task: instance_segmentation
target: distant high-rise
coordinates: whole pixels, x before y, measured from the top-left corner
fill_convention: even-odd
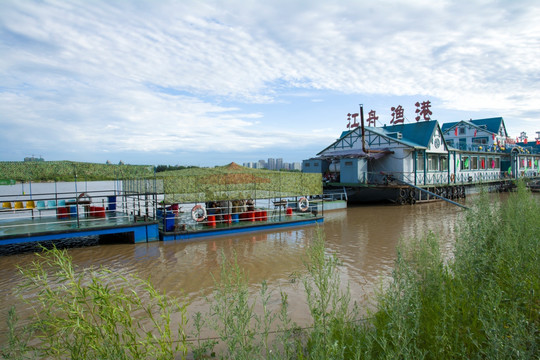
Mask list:
[[[299,162],[295,162],[291,164],[291,166],[290,170],[297,170],[301,171],[302,167],[301,163]]]
[[[268,161],[263,160],[259,160],[256,162],[244,162],[243,165],[245,167],[258,169],[279,170],[283,169],[284,170],[301,170],[301,163],[299,162],[288,163],[283,161],[283,158],[268,158]]]

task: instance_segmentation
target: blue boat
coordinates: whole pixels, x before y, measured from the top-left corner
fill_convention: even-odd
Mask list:
[[[16,190],[0,195],[0,246],[37,242],[59,242],[68,239],[86,237],[99,237],[102,241],[135,243],[154,241],[187,240],[199,238],[315,224],[322,222],[325,208],[320,175],[312,174],[254,171],[235,165],[221,169],[201,170],[195,173],[171,172],[138,179],[127,179],[109,183],[109,187],[96,188],[92,182],[78,183],[62,183],[64,190],[58,191],[56,182],[38,184],[47,191],[24,193],[18,185],[8,185]],[[78,191],[82,187],[84,192]]]

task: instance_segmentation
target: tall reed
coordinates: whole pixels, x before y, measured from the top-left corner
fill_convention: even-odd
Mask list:
[[[313,326],[308,335],[308,340],[305,353],[300,356],[312,359],[344,358],[351,356],[351,349],[353,322],[357,315],[357,307],[351,305],[350,292],[348,286],[342,289],[339,268],[341,263],[336,254],[326,251],[324,234],[321,228],[317,228],[316,235],[306,250],[307,255],[304,263],[307,273],[302,280],[305,289],[308,306],[313,322]]]
[[[104,268],[85,270],[75,269],[67,252],[55,249],[49,250],[44,249],[42,254],[36,254],[37,258],[29,267],[20,269],[25,279],[20,290],[34,311],[34,316],[28,326],[38,338],[36,344],[18,348],[26,352],[30,350],[42,357],[81,359],[170,359],[176,356],[184,357],[187,351],[183,327],[185,323],[185,304],[158,292],[150,283],[133,276],[125,277]],[[173,326],[172,321],[174,315],[178,323]]]
[[[540,271],[540,203],[532,197],[523,184],[519,183],[517,192],[504,202],[494,204],[487,193],[482,194],[471,211],[467,212],[459,225],[453,260],[446,263],[438,247],[438,239],[432,234],[420,240],[414,240],[408,245],[401,246],[393,275],[393,282],[380,297],[377,311],[371,324],[361,328],[359,338],[370,340],[358,344],[357,352],[367,354],[369,358],[481,359],[530,359],[539,357],[539,321],[540,299],[539,295]]]

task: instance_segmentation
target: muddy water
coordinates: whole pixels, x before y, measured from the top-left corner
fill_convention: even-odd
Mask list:
[[[174,296],[184,296],[189,302],[189,314],[207,309],[206,297],[211,295],[213,284],[212,274],[218,274],[222,250],[228,258],[235,251],[239,264],[249,273],[250,289],[253,293],[258,292],[262,281],[266,280],[273,293],[272,305],[277,308],[279,301],[279,292],[284,291],[289,295],[290,309],[293,320],[300,324],[307,324],[310,320],[302,284],[298,279],[304,272],[302,261],[307,244],[315,236],[316,226],[305,226],[286,230],[261,232],[186,242],[160,242],[144,244],[101,245],[68,250],[75,264],[82,267],[103,265],[120,274],[135,274],[143,278],[150,277],[153,284],[160,290]],[[326,237],[328,251],[335,251],[344,264],[340,269],[343,284],[349,283],[353,300],[365,305],[373,298],[372,293],[391,272],[399,240],[421,236],[429,230],[441,235],[443,247],[450,247],[453,240],[453,231],[463,213],[462,209],[443,202],[410,206],[371,206],[355,207],[325,213],[324,224],[320,225]],[[32,253],[0,257],[0,344],[5,340],[6,314],[11,305],[16,304],[23,318],[25,310],[13,291],[21,279],[15,266],[24,266],[33,260]]]

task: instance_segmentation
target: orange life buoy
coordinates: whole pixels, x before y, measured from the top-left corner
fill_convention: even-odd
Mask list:
[[[194,221],[199,222],[203,221],[206,217],[207,216],[206,209],[201,205],[197,205],[193,207],[191,212],[192,218]]]
[[[298,207],[300,211],[304,212],[308,210],[309,208],[309,201],[304,197],[302,197],[298,202]]]

